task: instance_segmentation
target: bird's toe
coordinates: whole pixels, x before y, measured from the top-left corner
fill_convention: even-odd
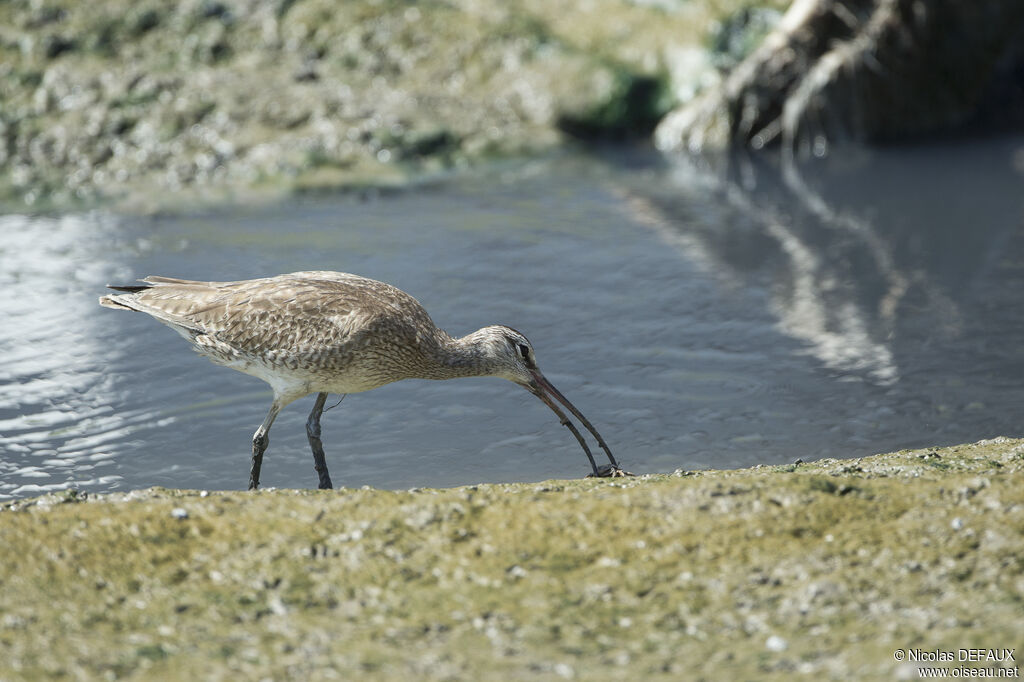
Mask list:
[[[587,474],[588,479],[598,477],[604,478],[609,477],[613,478],[618,477],[634,477],[633,473],[624,470],[616,465],[606,464],[598,467],[596,473]]]

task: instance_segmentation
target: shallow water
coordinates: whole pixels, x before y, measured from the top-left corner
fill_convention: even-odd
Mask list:
[[[145,316],[104,309],[95,304],[106,282],[125,283],[149,273],[199,279],[240,279],[305,269],[345,270],[389,281],[418,297],[439,325],[457,336],[490,323],[509,324],[531,337],[546,375],[595,423],[626,468],[639,473],[865,455],[900,448],[1024,434],[1024,140],[1016,138],[847,156],[788,173],[766,165],[734,163],[715,168],[638,153],[512,165],[470,178],[362,201],[350,196],[307,198],[267,207],[148,217],[102,213],[0,217],[0,354],[0,498],[71,487],[100,491],[152,486],[238,489],[247,483],[249,441],[270,403],[270,391],[259,380],[208,364],[168,329]],[[325,447],[335,485],[398,488],[582,476],[590,469],[577,444],[544,405],[521,389],[498,378],[444,382],[406,381],[347,398],[323,417]],[[286,408],[273,427],[261,478],[265,486],[314,488],[316,481],[303,427],[311,396]]]

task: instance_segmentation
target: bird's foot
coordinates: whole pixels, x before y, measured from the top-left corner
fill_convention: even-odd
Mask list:
[[[624,470],[617,465],[605,464],[598,467],[596,473],[591,473],[586,476],[589,478],[605,478],[609,477],[613,478],[618,477],[633,477],[634,474]]]

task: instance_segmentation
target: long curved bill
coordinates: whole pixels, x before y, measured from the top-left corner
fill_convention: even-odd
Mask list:
[[[531,369],[532,382],[523,385],[529,391],[545,403],[559,418],[561,423],[571,431],[583,449],[592,467],[594,476],[603,477],[631,475],[623,471],[600,434],[581,412],[536,369]],[[595,438],[598,444],[604,451],[609,461],[611,466],[598,467],[591,452],[584,438],[576,427],[555,402],[555,399],[572,413]]]

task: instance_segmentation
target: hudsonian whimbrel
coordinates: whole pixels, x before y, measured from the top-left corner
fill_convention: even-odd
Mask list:
[[[325,271],[310,271],[235,282],[203,282],[153,276],[140,280],[143,284],[108,287],[124,293],[100,297],[101,306],[144,312],[174,329],[211,361],[265,380],[273,389],[273,400],[268,414],[253,436],[249,489],[258,488],[262,458],[269,442],[268,431],[282,407],[313,392],[319,393],[305,426],[321,488],[332,488],[320,436],[320,419],[328,393],[346,394],[366,391],[404,378],[441,379],[476,376],[500,376],[521,385],[544,402],[581,443],[596,476],[626,476],[597,430],[539,371],[531,343],[522,334],[506,326],[489,326],[457,339],[436,327],[421,303],[404,291],[382,282],[350,274]],[[566,407],[594,436],[611,463],[598,467],[584,438],[554,400]]]

